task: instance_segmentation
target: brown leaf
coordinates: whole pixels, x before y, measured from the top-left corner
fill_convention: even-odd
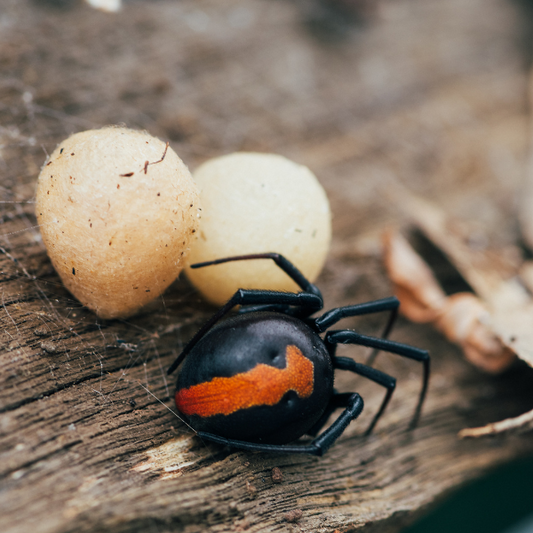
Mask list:
[[[401,204],[415,226],[435,245],[440,249],[470,286],[474,289],[475,293],[458,293],[447,297],[428,266],[400,234],[388,233],[385,237],[385,265],[402,304],[401,312],[415,322],[430,322],[450,340],[462,347],[467,359],[483,370],[494,373],[504,371],[518,357],[533,367],[533,300],[525,287],[533,284],[532,266],[527,264],[521,269],[510,258],[509,254],[470,248],[469,243],[468,227],[448,218],[442,210],[426,201],[401,191]],[[533,411],[515,418],[502,421],[480,428],[467,429],[460,432],[460,437],[474,437],[502,432],[525,425],[533,420]],[[524,277],[523,281],[519,279],[519,271]]]
[[[404,237],[397,233],[388,232],[385,236],[385,264],[390,278],[394,285],[395,291],[401,302],[401,313],[414,322],[431,323],[451,341],[459,345],[463,350],[468,360],[485,371],[493,373],[501,372],[511,364],[515,357],[513,352],[504,345],[493,330],[491,315],[481,300],[471,293],[458,293],[451,296],[446,296],[429,267],[414,250]]]

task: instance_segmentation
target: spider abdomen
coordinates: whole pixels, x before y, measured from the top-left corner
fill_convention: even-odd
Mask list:
[[[333,392],[333,370],[330,357],[321,339],[303,321],[281,314],[264,312],[238,315],[216,326],[198,342],[185,361],[178,380],[176,394],[176,405],[194,429],[228,438],[275,444],[291,442],[305,433],[320,419]]]

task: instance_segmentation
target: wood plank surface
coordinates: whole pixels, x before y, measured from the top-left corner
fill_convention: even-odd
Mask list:
[[[182,346],[213,311],[183,278],[138,317],[103,322],[73,299],[61,284],[48,259],[37,228],[33,203],[35,182],[46,153],[72,132],[119,122],[167,139],[192,170],[206,158],[237,150],[274,151],[311,167],[327,190],[334,214],[332,251],[319,281],[328,308],[388,296],[391,290],[382,266],[380,236],[385,228],[405,221],[393,191],[401,186],[436,203],[472,227],[472,245],[506,249],[519,239],[516,214],[528,143],[526,56],[521,38],[528,18],[518,4],[499,0],[381,0],[373,10],[363,2],[242,0],[126,1],[121,13],[100,13],[81,1],[0,0],[0,368],[0,528],[4,533],[129,532],[338,531],[397,532],[455,488],[499,464],[533,452],[531,432],[481,440],[459,440],[457,431],[522,413],[533,407],[533,370],[520,365],[500,376],[488,376],[466,363],[458,350],[429,328],[400,321],[392,338],[431,350],[432,382],[419,428],[407,431],[421,382],[421,366],[384,353],[376,365],[399,379],[391,406],[372,437],[362,436],[383,395],[382,389],[339,372],[337,388],[362,392],[365,411],[323,458],[237,452],[201,442],[171,413],[174,382],[164,374]],[[345,325],[373,335],[381,331],[382,318],[347,319]],[[361,361],[367,352],[356,348],[342,352]],[[281,470],[282,482],[272,480],[275,466]]]

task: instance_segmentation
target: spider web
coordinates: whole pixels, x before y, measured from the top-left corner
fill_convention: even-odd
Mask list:
[[[20,386],[0,403],[2,410],[11,410],[22,404],[42,398],[76,385],[81,386],[93,399],[93,406],[101,412],[114,402],[127,400],[133,410],[154,402],[154,397],[169,406],[173,395],[173,378],[166,377],[166,369],[198,322],[197,301],[198,297],[185,281],[178,281],[161,297],[138,316],[126,320],[104,321],[83,307],[63,286],[47,256],[34,212],[36,177],[47,156],[61,140],[77,130],[102,126],[37,104],[33,100],[32,89],[16,81],[8,80],[1,83],[0,167],[3,177],[0,187],[0,312],[2,328],[1,340],[7,355],[7,369],[20,380]]]
[[[1,110],[4,126],[0,127],[1,166],[6,177],[0,190],[1,204],[0,260],[2,264],[0,290],[3,337],[15,374],[22,367],[38,376],[30,380],[33,390],[5,400],[4,410],[14,409],[20,404],[38,399],[75,386],[81,386],[85,397],[99,416],[112,412],[114,403],[127,403],[132,410],[157,407],[162,416],[169,417],[159,402],[178,417],[173,408],[174,377],[167,378],[166,370],[193,332],[212,311],[184,279],[179,279],[158,299],[137,316],[124,320],[104,321],[82,306],[64,287],[47,256],[34,212],[36,179],[43,164],[56,145],[75,131],[103,126],[35,103],[31,88],[18,83],[0,85],[4,104]],[[174,420],[180,432],[189,430]]]
[[[127,409],[151,422],[165,416],[158,430],[142,431],[139,447],[150,446],[150,432],[159,432],[158,442],[169,440],[174,419],[152,396],[172,406],[173,381],[164,372],[199,325],[212,311],[182,278],[141,314],[127,320],[103,321],[81,306],[65,289],[47,257],[34,214],[35,182],[48,153],[72,133],[113,123],[146,130],[170,144],[192,168],[208,157],[239,150],[280,152],[292,156],[286,146],[302,146],[310,161],[317,145],[338,134],[340,117],[365,115],[372,89],[354,88],[353,75],[343,66],[358,57],[357,47],[348,47],[335,62],[319,43],[302,34],[288,4],[230,2],[227,6],[213,1],[202,11],[194,2],[174,3],[134,2],[128,17],[120,21],[92,10],[49,7],[62,2],[26,2],[3,0],[0,60],[0,267],[0,341],[4,348],[3,375],[10,386],[0,386],[0,412],[63,394],[81,414],[63,418],[67,426],[94,414],[118,418]],[[325,298],[339,305],[384,296],[382,279],[375,274],[375,260],[362,260],[364,272],[352,259],[335,263],[335,276],[322,276],[328,285]],[[368,180],[365,167],[356,180],[347,161],[335,169],[337,190],[350,191],[359,208],[349,210],[344,234],[350,236],[375,220],[375,205],[369,199],[390,177]],[[268,21],[269,33],[257,32],[258,23]],[[383,326],[380,318],[367,331],[378,333]],[[344,95],[354,92],[359,96],[351,102]],[[321,151],[314,164],[328,158]]]

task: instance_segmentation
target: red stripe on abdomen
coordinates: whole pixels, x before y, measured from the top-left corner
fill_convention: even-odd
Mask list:
[[[307,398],[312,394],[314,386],[314,367],[312,362],[304,356],[300,350],[294,345],[288,345],[286,352],[286,368],[280,369],[261,363],[249,371],[229,377],[215,377],[211,381],[199,384],[176,392],[176,405],[183,414],[207,417],[219,414],[228,415],[242,409],[263,405],[276,405],[288,391],[294,391],[302,398]]]

